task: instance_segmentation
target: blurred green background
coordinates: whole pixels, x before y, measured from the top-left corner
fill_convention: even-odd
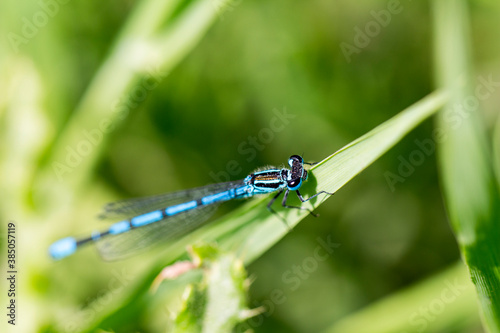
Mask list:
[[[1,4],[0,89],[1,225],[14,220],[18,236],[19,302],[19,326],[10,329],[21,332],[79,332],[117,308],[127,305],[127,292],[161,255],[159,250],[118,262],[103,262],[92,247],[64,260],[53,263],[45,252],[52,241],[70,235],[83,235],[105,226],[94,218],[104,203],[111,201],[183,189],[231,179],[240,179],[259,166],[284,164],[291,154],[303,154],[306,160],[319,161],[434,90],[431,7],[427,1],[400,1],[398,9],[361,48],[356,42],[357,29],[366,29],[394,1],[165,1],[122,1],[98,2],[5,0]],[[385,298],[436,275],[437,291],[447,287],[437,274],[454,267],[461,256],[447,220],[438,181],[435,153],[431,153],[401,182],[389,185],[386,172],[398,173],[399,166],[422,141],[432,137],[433,120],[426,121],[373,165],[349,183],[318,209],[319,218],[308,217],[247,269],[252,280],[249,303],[252,308],[268,303],[274,291],[282,291],[284,300],[248,324],[257,332],[319,332]],[[469,1],[473,57],[477,75],[500,77],[499,1]],[[153,302],[130,320],[125,315],[119,324],[101,329],[119,332],[164,332],[178,301],[177,294],[153,298]],[[482,332],[474,298],[461,299],[456,300],[469,307],[467,318],[451,315],[444,328],[438,315],[427,318],[419,307],[414,308],[415,317],[403,318],[405,332]],[[295,271],[327,237],[340,246],[306,275]],[[500,103],[498,92],[482,104],[488,130],[492,132]],[[186,19],[190,9],[199,3],[201,15]],[[229,203],[221,208],[221,215],[238,204]],[[346,44],[358,49],[346,56]],[[157,8],[149,13],[142,7]],[[178,28],[183,21],[188,28]]]

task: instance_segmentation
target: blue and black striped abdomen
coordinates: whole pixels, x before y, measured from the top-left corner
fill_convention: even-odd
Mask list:
[[[242,181],[210,185],[200,188],[147,198],[123,201],[110,204],[106,206],[101,218],[112,219],[124,219],[111,225],[108,230],[100,232],[96,231],[89,237],[78,240],[73,237],[67,237],[53,244],[49,250],[52,258],[59,259],[74,253],[78,247],[86,243],[95,242],[102,256],[106,259],[119,259],[161,241],[175,240],[197,228],[212,215],[219,203],[236,198],[246,197],[251,194],[251,186],[247,185]]]

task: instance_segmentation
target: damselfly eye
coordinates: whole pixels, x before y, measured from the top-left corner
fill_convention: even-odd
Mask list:
[[[303,163],[303,160],[301,156],[297,155],[293,155],[289,158],[297,161],[300,163]]]
[[[298,179],[293,179],[287,182],[287,185],[290,190],[295,190],[299,188],[301,184],[302,180],[300,178]]]
[[[288,163],[291,168],[296,163],[303,164],[303,160],[301,156],[297,155],[293,155],[289,157]]]

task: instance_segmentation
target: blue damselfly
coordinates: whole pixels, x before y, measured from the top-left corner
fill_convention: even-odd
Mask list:
[[[185,235],[199,227],[209,218],[217,205],[225,201],[249,197],[276,192],[275,196],[271,199],[267,206],[270,212],[276,214],[272,205],[283,192],[282,207],[307,210],[314,215],[308,208],[287,205],[287,199],[290,191],[295,191],[301,202],[305,202],[323,193],[331,195],[332,193],[321,191],[306,199],[303,198],[299,190],[303,182],[307,180],[308,173],[304,168],[304,164],[314,164],[304,162],[301,156],[293,155],[288,160],[289,168],[271,168],[255,171],[242,180],[215,184],[193,189],[138,199],[126,200],[108,204],[104,208],[102,218],[122,220],[113,224],[105,231],[95,231],[88,237],[80,239],[69,237],[61,239],[50,246],[49,253],[55,260],[71,255],[81,246],[88,243],[95,243],[104,259],[112,260],[121,258],[162,241],[166,241],[176,239]]]

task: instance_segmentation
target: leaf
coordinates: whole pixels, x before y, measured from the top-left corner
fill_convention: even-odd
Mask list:
[[[62,132],[55,140],[43,169],[38,176],[36,186],[38,199],[46,205],[53,204],[53,208],[57,210],[57,202],[64,197],[71,197],[86,183],[99,159],[113,128],[132,111],[128,100],[133,97],[133,89],[141,84],[148,94],[166,78],[168,74],[199,42],[217,16],[210,0],[201,0],[193,1],[179,10],[180,1],[161,1],[149,0],[137,3],[137,7],[125,25],[109,55],[94,77]],[[83,157],[74,151],[85,142],[86,151]],[[137,104],[143,100],[132,100],[133,104]],[[155,83],[145,83],[146,79]]]
[[[499,191],[500,189],[500,117],[498,117],[494,132],[493,143],[492,147],[493,147],[494,160],[495,166],[496,177]]]
[[[448,331],[452,327],[460,331],[466,331],[472,327],[477,327],[480,320],[478,315],[474,313],[478,309],[474,299],[474,289],[469,279],[464,265],[460,262],[437,274],[408,288],[399,291],[341,319],[323,332],[326,333],[356,332],[371,333],[434,332],[438,333]]]
[[[338,151],[312,167],[310,179],[304,185],[303,195],[311,195],[320,191],[326,191],[332,193],[338,190],[382,155],[421,122],[439,109],[446,100],[446,92],[439,91],[431,94]],[[253,224],[238,232],[233,232],[222,240],[234,250],[243,253],[248,264],[264,252],[281,238],[290,230],[277,218],[269,214],[263,203],[258,210],[249,212],[246,218],[256,220]],[[307,216],[307,212],[291,209],[282,209],[278,212],[285,218],[290,229]],[[301,205],[312,209],[318,207],[329,195],[322,194],[315,199]],[[239,222],[239,212],[235,212],[230,223],[244,224],[244,221]],[[266,198],[260,201],[270,200]],[[295,204],[299,204],[298,199]]]
[[[160,259],[125,299],[117,299],[115,311],[111,311],[96,320],[86,331],[91,331],[99,327],[118,327],[114,325],[126,325],[122,318],[127,318],[132,322],[138,319],[132,314],[139,315],[141,307],[152,301],[147,293],[154,278],[163,268],[181,257],[187,245],[192,244],[201,239],[206,242],[217,241],[222,250],[237,253],[243,260],[245,264],[249,264],[276,243],[307,215],[307,212],[291,209],[276,208],[279,214],[286,219],[287,225],[267,210],[266,203],[271,199],[266,196],[252,200],[215,222],[199,229],[178,242],[165,247],[159,255]],[[447,94],[441,90],[429,95],[325,159],[311,168],[311,174],[304,186],[304,196],[309,195],[321,190],[335,192],[394,145],[411,130],[442,107],[447,99]],[[321,195],[302,206],[316,208],[326,199],[328,195]],[[328,240],[325,242],[333,248],[337,245]],[[298,199],[292,197],[291,204],[298,204]],[[170,288],[166,284],[165,289]]]
[[[467,4],[463,1],[445,0],[433,2],[435,28],[436,66],[439,85],[450,90],[450,101],[439,115],[437,126],[444,131],[444,138],[438,148],[441,178],[449,218],[461,250],[463,259],[469,268],[471,278],[475,285],[481,306],[485,327],[490,332],[500,332],[500,280],[499,276],[500,256],[500,243],[497,238],[500,233],[500,197],[487,144],[488,140],[480,116],[478,107],[472,109],[466,104],[469,99],[479,101],[471,86],[472,82],[469,72],[470,59]]]
[[[247,300],[248,284],[246,272],[241,261],[232,254],[222,253],[216,247],[207,245],[193,247],[194,253],[198,258],[194,261],[199,261],[203,267],[204,277],[202,281],[189,285],[186,290],[181,310],[175,317],[175,327],[172,332],[215,333],[232,332],[235,326],[253,314],[258,314],[258,311],[249,311],[246,304]]]

